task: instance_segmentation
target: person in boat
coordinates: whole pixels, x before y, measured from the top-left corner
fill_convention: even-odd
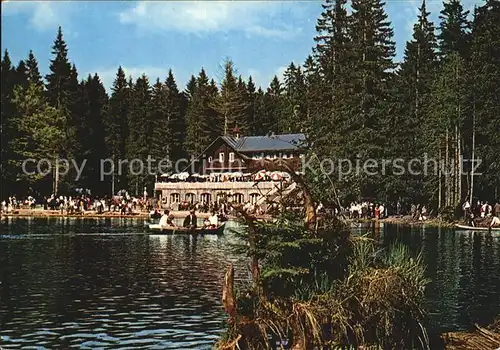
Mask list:
[[[216,212],[214,211],[212,211],[211,214],[208,219],[210,224],[210,228],[217,228],[219,225],[219,218]]]
[[[151,219],[157,219],[161,218],[162,214],[157,210],[159,209],[156,209],[152,211],[151,210],[150,215]]]
[[[497,200],[497,201],[494,207],[493,212],[494,210],[494,215],[498,218],[500,218],[500,201]]]
[[[163,215],[161,216],[159,224],[162,227],[175,227],[175,225],[173,221],[173,216],[171,215],[170,214],[169,210],[165,210]]]
[[[203,222],[203,228],[207,229],[211,228],[210,220],[207,218],[205,218]]]
[[[189,228],[193,229],[197,227],[197,218],[195,214],[195,210],[190,210],[190,214],[184,218],[183,227]]]
[[[500,218],[499,218],[495,216],[493,216],[491,221],[490,224],[490,228],[493,227],[499,227],[500,225]]]

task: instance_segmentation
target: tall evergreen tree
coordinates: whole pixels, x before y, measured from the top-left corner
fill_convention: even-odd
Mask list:
[[[470,23],[467,18],[469,14],[469,11],[464,11],[463,7],[461,4],[460,0],[452,0],[443,2],[443,9],[439,17],[441,21],[440,23],[438,39],[439,39],[440,56],[444,58],[453,53],[458,53],[463,58],[468,57],[468,52],[470,44]]]
[[[469,196],[490,200],[498,200],[500,196],[500,179],[498,175],[500,171],[500,140],[498,133],[500,122],[500,71],[500,2],[493,0],[487,0],[484,5],[476,9],[472,29],[472,38],[469,69],[470,73],[468,82],[469,100],[470,132],[467,138],[471,146],[467,158],[480,159],[482,163],[477,172],[483,175],[477,176],[470,179],[469,190]]]
[[[84,171],[82,175],[81,183],[84,188],[92,189],[93,195],[99,195],[110,194],[109,180],[101,181],[100,176],[100,161],[107,152],[106,147],[106,140],[105,123],[108,105],[108,96],[102,83],[98,75],[94,73],[94,76],[89,75],[87,79],[82,83],[82,87],[84,95],[84,114],[80,125],[76,134],[78,142],[81,147],[81,153],[87,161]]]
[[[56,108],[68,108],[71,100],[71,94],[69,90],[70,88],[72,76],[74,73],[68,58],[68,51],[66,43],[63,38],[62,30],[59,26],[57,36],[54,42],[52,53],[54,56],[49,67],[50,73],[46,75],[47,84],[46,85],[48,98],[50,105]]]
[[[344,135],[341,139],[344,144],[347,158],[359,157],[362,162],[369,158],[382,158],[384,148],[384,141],[380,132],[385,119],[390,112],[385,104],[390,94],[390,88],[393,78],[395,47],[393,39],[393,30],[384,9],[384,3],[379,0],[353,0],[350,30],[353,51],[350,56],[352,63],[351,78],[352,94],[349,98],[345,111],[349,117],[342,120],[341,125],[347,126],[342,130]],[[363,174],[354,176],[352,180],[345,186],[351,188],[351,194],[355,196],[365,195],[370,196],[376,196],[375,190],[380,178]]]
[[[186,132],[185,147],[188,154],[196,156],[201,154],[206,148],[216,137],[220,136],[222,132],[220,122],[214,109],[217,96],[217,88],[214,82],[210,83],[204,69],[202,69],[196,81],[196,87],[190,99],[186,114],[187,128]]]
[[[38,85],[42,85],[43,84],[41,75],[39,70],[38,63],[32,51],[32,50],[29,51],[28,60],[27,58],[26,63],[28,74],[28,79],[30,83]]]
[[[230,60],[226,60],[224,64],[224,78],[222,81],[219,95],[214,105],[214,108],[217,112],[223,126],[222,131],[222,135],[229,135],[233,129],[237,127],[241,132],[245,133],[248,131],[247,118],[247,112],[248,104],[244,96],[245,92],[243,89],[238,86],[238,81],[235,75],[235,70],[233,62]]]
[[[166,112],[169,120],[168,127],[168,132],[171,138],[171,150],[170,155],[172,162],[185,157],[186,153],[184,149],[183,144],[185,138],[186,130],[185,111],[183,111],[183,97],[179,91],[172,70],[169,70],[167,78],[164,84],[166,90],[167,108]]]
[[[305,80],[300,66],[296,68],[295,63],[291,62],[284,74],[284,106],[283,115],[278,128],[281,133],[292,133],[299,132],[304,130],[305,123],[304,123],[306,114],[305,99]]]
[[[15,108],[12,103],[15,81],[15,77],[16,73],[7,50],[5,50],[1,63],[1,106],[0,127],[1,151],[0,155],[1,159],[0,180],[1,180],[0,195],[4,196],[8,193],[12,193],[13,175],[14,170],[10,167],[8,161],[13,157],[12,141],[15,137],[12,127],[14,123],[12,119],[15,111]]]
[[[151,90],[148,77],[144,74],[137,79],[131,94],[131,101],[129,119],[128,123],[129,135],[127,145],[127,153],[129,162],[134,162],[130,167],[131,172],[129,175],[129,188],[137,195],[142,192],[142,187],[147,186],[148,177],[144,169],[140,169],[138,161],[132,161],[135,159],[145,162],[149,154],[149,149],[152,127],[149,123],[151,119]]]
[[[425,153],[428,140],[425,131],[425,127],[428,122],[433,79],[436,73],[437,58],[436,53],[437,46],[434,25],[429,19],[429,12],[427,12],[425,0],[422,1],[417,21],[414,26],[412,39],[407,42],[403,61],[397,73],[397,82],[392,100],[394,107],[394,112],[389,115],[385,122],[385,133],[392,134],[392,141],[386,148],[386,155],[392,158],[401,157],[408,159],[420,157]],[[423,176],[418,177],[405,174],[405,176],[388,176],[384,178],[386,192],[390,191],[389,198],[396,200],[404,194],[409,197],[408,200],[421,202],[425,194],[423,190]],[[386,103],[392,103],[389,99]]]
[[[247,115],[248,135],[256,135],[256,108],[257,100],[256,102],[257,96],[256,87],[252,77],[250,75],[248,81],[246,85],[246,97],[248,106],[247,111]]]

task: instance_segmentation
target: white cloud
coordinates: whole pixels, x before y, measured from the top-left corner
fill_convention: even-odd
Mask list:
[[[236,31],[244,32],[248,36],[261,36],[274,38],[289,39],[301,32],[301,28],[293,28],[286,26],[280,18],[290,5],[276,2],[240,1],[196,1],[146,2],[142,1],[119,14],[120,23],[134,25],[143,30],[156,32],[167,31],[174,31],[198,35],[204,35],[215,32]],[[263,22],[273,23],[271,27]]]
[[[66,28],[68,24],[67,20],[72,9],[71,4],[59,1],[6,1],[2,3],[2,16],[7,16],[11,15],[24,14],[28,16],[28,24],[35,29],[40,31],[51,30],[56,30],[59,25],[63,26]]]
[[[284,74],[287,69],[287,66],[282,66],[277,69],[275,74],[278,78],[281,83],[285,82],[284,81]]]

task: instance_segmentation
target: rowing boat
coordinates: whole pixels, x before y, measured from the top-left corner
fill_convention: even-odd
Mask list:
[[[159,234],[185,235],[222,235],[224,230],[225,223],[222,224],[215,228],[196,228],[190,229],[192,228],[176,227],[169,227],[161,226],[158,224],[149,224],[148,226],[150,231],[153,231]]]
[[[500,232],[500,227],[476,227],[464,225],[456,224],[456,227],[462,229],[466,230],[481,231],[485,231]]]

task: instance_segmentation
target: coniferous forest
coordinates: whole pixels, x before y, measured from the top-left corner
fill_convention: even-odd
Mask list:
[[[424,0],[420,6],[411,38],[406,44],[402,62],[396,62],[394,32],[381,0],[327,0],[317,21],[315,38],[311,53],[303,62],[290,62],[282,82],[275,76],[267,87],[258,88],[252,78],[237,75],[236,62],[224,61],[224,76],[220,84],[211,79],[203,68],[189,79],[185,87],[179,87],[171,70],[165,78],[151,81],[145,74],[134,80],[119,67],[111,90],[107,92],[98,74],[80,77],[60,27],[54,42],[48,74],[42,78],[36,57],[31,50],[23,61],[12,62],[6,49],[1,62],[1,196],[36,194],[47,195],[54,191],[54,176],[27,175],[22,169],[23,159],[75,159],[78,164],[87,159],[82,176],[76,183],[71,173],[60,177],[56,190],[61,193],[77,188],[90,188],[95,195],[111,194],[113,180],[115,192],[123,188],[137,194],[146,186],[151,192],[155,176],[125,173],[99,180],[100,159],[159,159],[167,157],[174,160],[201,153],[217,136],[228,134],[236,127],[245,135],[304,132],[307,136],[311,154],[324,158],[362,160],[428,157],[445,163],[436,174],[416,175],[389,172],[372,176],[357,174],[339,179],[332,177],[341,198],[345,201],[368,197],[387,202],[400,200],[428,204],[434,208],[455,207],[470,197],[472,187],[475,197],[487,200],[499,199],[500,192],[500,1],[488,0],[469,13],[458,0],[445,1],[438,23],[432,23]],[[472,163],[460,160],[481,159],[476,176],[457,174],[461,167],[470,172]]]

